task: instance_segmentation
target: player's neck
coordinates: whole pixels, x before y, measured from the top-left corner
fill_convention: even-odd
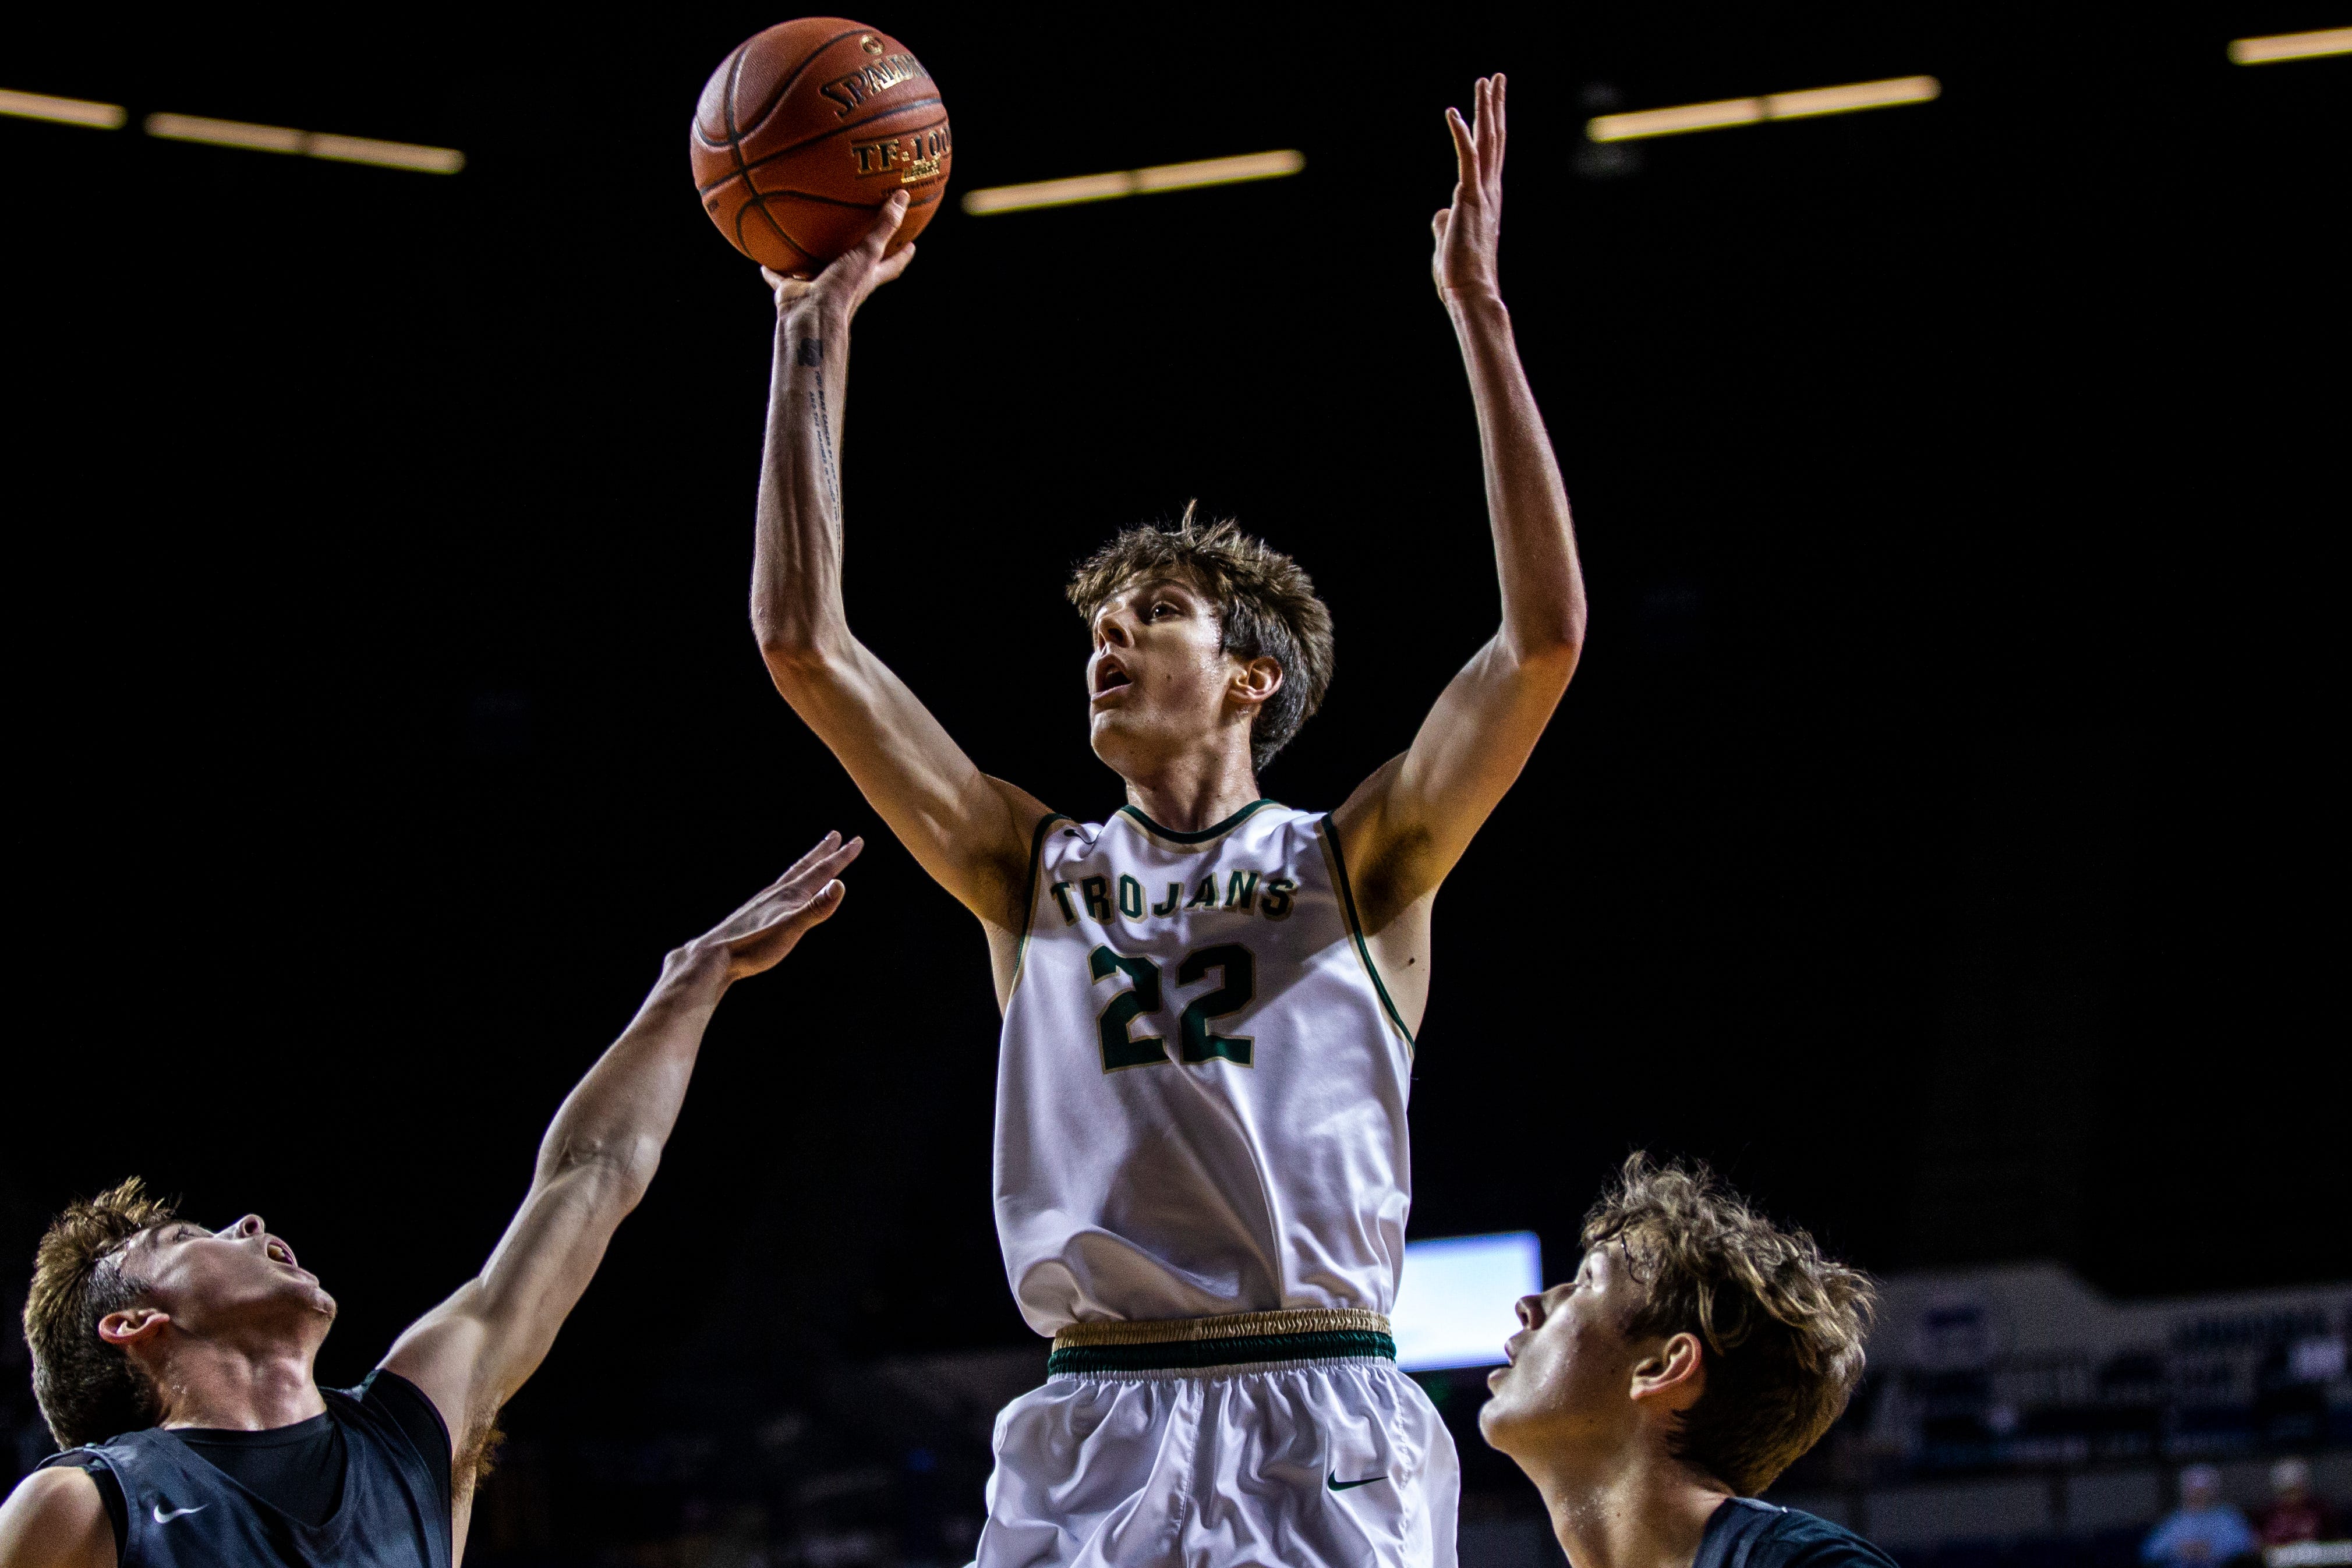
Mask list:
[[[1598,1457],[1562,1455],[1549,1468],[1527,1467],[1544,1498],[1556,1536],[1575,1568],[1691,1568],[1709,1518],[1730,1494],[1664,1455],[1648,1451],[1619,1452]]]
[[[289,1426],[324,1413],[326,1406],[314,1381],[313,1364],[318,1343],[301,1336],[248,1343],[186,1338],[173,1346],[167,1363],[153,1371],[162,1402],[162,1427],[257,1431]]]
[[[1246,749],[1235,751],[1204,749],[1176,756],[1150,772],[1126,778],[1128,803],[1160,826],[1181,832],[1198,832],[1223,821],[1261,797]]]

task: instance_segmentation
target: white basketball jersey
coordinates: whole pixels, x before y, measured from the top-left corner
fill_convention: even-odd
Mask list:
[[[1171,1319],[1307,1307],[1391,1308],[1402,1262],[1411,1192],[1406,1110],[1412,1042],[1373,971],[1328,818],[1261,800],[1201,833],[1166,831],[1129,806],[1102,826],[1051,817],[1038,828],[1024,941],[1004,1019],[996,1113],[994,1210],[1011,1285],[1026,1321],[1043,1335],[1078,1321]]]

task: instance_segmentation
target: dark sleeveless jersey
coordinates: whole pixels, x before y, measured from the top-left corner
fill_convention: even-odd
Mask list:
[[[1842,1526],[1814,1515],[1755,1500],[1736,1497],[1724,1501],[1710,1517],[1692,1568],[1897,1568],[1893,1559],[1879,1547]]]
[[[92,1472],[115,1523],[121,1568],[216,1568],[222,1564],[326,1568],[452,1568],[450,1448],[446,1432],[424,1395],[396,1375],[379,1370],[355,1389],[321,1391],[326,1415],[272,1433],[176,1432],[154,1427],[54,1456],[42,1468],[69,1464]]]

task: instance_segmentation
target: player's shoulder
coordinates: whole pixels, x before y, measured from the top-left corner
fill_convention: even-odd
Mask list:
[[[1711,1521],[1693,1568],[1896,1568],[1892,1558],[1883,1549],[1843,1525],[1813,1514],[1752,1499],[1734,1498],[1723,1503]]]
[[[74,1458],[61,1457],[26,1477],[0,1504],[0,1561],[16,1568],[112,1568],[117,1560],[114,1532],[97,1479]]]

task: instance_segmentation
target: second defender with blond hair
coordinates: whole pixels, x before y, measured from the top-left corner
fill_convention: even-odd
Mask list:
[[[1047,1382],[999,1417],[982,1564],[1452,1565],[1457,1469],[1450,1438],[1425,1396],[1397,1369],[1386,1323],[1402,1260],[1411,1191],[1406,1113],[1413,1036],[1429,990],[1431,909],[1437,889],[1529,757],[1578,662],[1585,607],[1566,498],[1496,282],[1505,86],[1481,80],[1474,121],[1447,111],[1460,172],[1452,204],[1434,218],[1433,278],[1458,334],[1479,423],[1502,623],[1450,683],[1408,747],[1328,815],[1264,800],[1256,777],[1318,706],[1332,674],[1331,618],[1294,561],[1227,523],[1128,530],[1083,565],[1068,590],[1090,632],[1086,690],[1093,749],[1125,782],[1125,804],[1101,822],[1077,822],[978,768],[902,682],[848,632],[843,601],[837,437],[852,312],[913,253],[883,257],[901,207],[813,281],[780,279],[768,438],[760,496],[751,613],[773,681],[924,868],[983,924],[1004,1015],[996,1116],[995,1212],[1010,1285],[1029,1324],[1055,1339]]]
[[[1875,1287],[1862,1272],[1825,1256],[1809,1234],[1775,1226],[1702,1166],[1660,1165],[1636,1153],[1589,1213],[1581,1233],[1585,1250],[1575,1278],[1517,1303],[1523,1328],[1506,1345],[1509,1364],[1489,1375],[1493,1396],[1478,1415],[1483,1436],[1518,1464],[1542,1493],[1557,1539],[1575,1568],[1896,1568],[1874,1544],[1825,1519],[1756,1500],[1837,1420],[1861,1376]]]

